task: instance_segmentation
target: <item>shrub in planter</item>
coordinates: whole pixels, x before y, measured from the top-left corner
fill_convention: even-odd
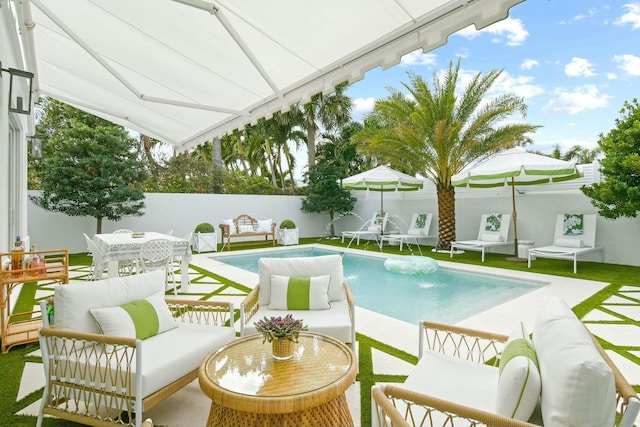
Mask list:
[[[197,225],[194,231],[193,240],[193,244],[195,252],[204,252],[217,251],[217,235],[215,232],[215,227],[211,224],[206,222]]]
[[[215,229],[213,225],[205,222],[197,225],[194,231],[196,233],[211,233],[215,232]]]
[[[282,229],[294,229],[296,228],[296,224],[292,220],[288,219],[284,219],[280,224],[279,228]]]
[[[287,245],[293,245],[298,244],[298,231],[296,225],[293,221],[289,219],[285,219],[280,223],[279,228],[277,235],[278,244]]]

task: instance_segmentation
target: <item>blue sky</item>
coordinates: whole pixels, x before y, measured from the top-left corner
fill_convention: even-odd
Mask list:
[[[450,62],[462,57],[460,79],[462,83],[478,72],[485,73],[493,69],[504,70],[489,96],[509,92],[523,97],[528,107],[527,123],[543,126],[532,137],[535,144],[529,148],[550,153],[554,144],[559,143],[564,151],[575,145],[591,148],[596,147],[599,135],[608,133],[613,127],[625,100],[640,98],[640,1],[566,0],[527,0],[511,9],[509,18],[479,31],[470,26],[449,37],[447,44],[425,54],[421,51],[413,52],[405,56],[400,64],[383,71],[379,68],[369,71],[362,80],[351,85],[347,93],[354,101],[353,119],[360,120],[371,110],[376,99],[386,97],[390,86],[405,92],[401,82],[408,82],[407,70],[422,75],[430,83],[433,75],[447,68]]]

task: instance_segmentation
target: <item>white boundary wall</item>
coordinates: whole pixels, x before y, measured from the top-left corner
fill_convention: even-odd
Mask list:
[[[176,236],[186,236],[199,222],[210,222],[217,228],[223,219],[246,213],[260,219],[271,218],[278,223],[285,219],[293,219],[298,226],[300,237],[328,236],[328,214],[308,214],[301,211],[301,196],[273,196],[196,194],[170,194],[146,193],[145,215],[141,217],[126,217],[119,222],[103,221],[103,232],[110,232],[118,228],[126,228],[138,231],[173,231]],[[518,231],[519,240],[534,240],[537,247],[552,243],[556,215],[560,213],[598,213],[578,188],[565,188],[558,191],[535,191],[530,187],[517,195]],[[82,232],[92,236],[97,228],[94,218],[74,217],[45,211],[29,202],[28,219],[31,242],[41,249],[68,247],[71,253],[86,251]],[[456,220],[457,240],[476,239],[481,214],[495,212],[509,213],[513,210],[510,189],[456,189]],[[637,246],[640,242],[640,221],[636,219],[624,219],[610,220],[598,217],[597,223],[596,244],[604,247],[604,251],[590,254],[585,259],[625,265],[640,265]],[[422,211],[432,212],[434,216],[431,233],[437,233],[438,216],[435,190],[427,188],[416,193],[384,193],[384,209],[390,213],[390,226],[405,231],[413,212]],[[380,193],[354,192],[359,198],[352,216],[340,217],[335,222],[336,233],[346,230],[358,230],[380,206]],[[502,252],[510,253],[506,246]],[[549,190],[554,186],[544,186]],[[513,226],[510,233],[513,238]]]

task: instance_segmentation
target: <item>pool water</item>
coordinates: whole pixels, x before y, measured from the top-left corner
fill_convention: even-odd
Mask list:
[[[384,266],[384,258],[313,248],[300,249],[279,251],[267,251],[260,253],[215,257],[219,261],[252,272],[258,273],[258,259],[262,257],[274,257],[283,258],[307,256],[317,256],[337,253],[343,256],[344,279],[347,281],[358,306],[401,320],[412,323],[427,320],[448,323],[455,323],[482,312],[541,287],[545,283],[463,271],[450,268],[440,267],[435,273],[408,275],[387,271]]]

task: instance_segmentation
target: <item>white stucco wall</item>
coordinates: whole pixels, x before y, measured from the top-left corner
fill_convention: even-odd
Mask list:
[[[167,194],[147,193],[145,215],[141,217],[127,217],[118,222],[104,221],[103,232],[109,232],[119,228],[127,228],[132,230],[165,232],[172,229],[177,236],[184,236],[200,222],[209,222],[216,226],[224,219],[247,213],[259,219],[271,218],[278,223],[287,218],[295,220],[301,237],[328,236],[328,214],[307,214],[300,210],[301,198],[294,196],[272,196],[189,194]],[[560,191],[536,192],[528,191],[517,196],[518,236],[520,240],[534,240],[537,247],[552,243],[556,215],[560,213],[598,213],[589,200],[577,188]],[[67,247],[73,253],[86,251],[82,233],[92,236],[97,228],[94,218],[67,217],[61,214],[47,212],[29,203],[29,233],[32,242],[42,249]],[[605,248],[603,252],[590,254],[588,259],[610,263],[640,266],[640,260],[637,256],[637,246],[640,241],[640,219],[624,219],[610,220],[598,217],[597,223],[596,244]],[[456,227],[458,240],[472,239],[477,236],[480,218],[483,213],[499,212],[508,213],[512,211],[511,193],[507,189],[458,189],[456,193]],[[390,213],[391,226],[405,230],[413,212],[422,211],[433,212],[432,232],[437,234],[438,214],[435,193],[429,190],[416,193],[385,193],[384,209]],[[380,206],[380,193],[353,192],[359,197],[353,216],[340,217],[335,222],[336,232],[359,229]],[[503,253],[511,253],[506,246]]]

